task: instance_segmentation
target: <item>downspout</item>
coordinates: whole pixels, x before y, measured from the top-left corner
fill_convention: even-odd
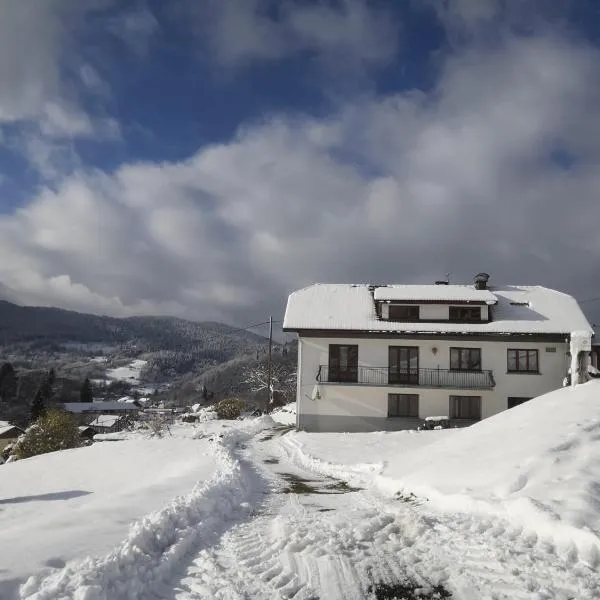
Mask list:
[[[301,408],[300,404],[301,400],[302,380],[302,339],[300,335],[298,337],[298,345],[297,358],[298,362],[297,373],[297,381],[296,404],[296,429],[299,430],[300,428],[300,412]]]

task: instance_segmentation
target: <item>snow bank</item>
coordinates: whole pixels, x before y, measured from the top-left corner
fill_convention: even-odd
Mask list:
[[[69,564],[64,569],[47,577],[33,576],[21,587],[20,598],[32,600],[47,600],[59,598],[63,600],[111,600],[148,597],[155,588],[170,578],[184,556],[225,527],[226,520],[244,510],[243,506],[251,486],[248,472],[243,470],[232,451],[235,445],[274,423],[270,418],[250,421],[224,431],[219,438],[216,434],[208,444],[217,470],[212,479],[200,484],[187,495],[178,497],[160,510],[147,516],[132,526],[126,539],[106,556],[99,558],[89,558]]]
[[[126,536],[131,522],[163,506],[179,494],[188,493],[198,482],[211,478],[216,470],[211,457],[212,444],[207,440],[192,440],[195,428],[173,430],[174,436],[161,439],[150,439],[131,433],[127,441],[102,443],[82,448],[52,453],[4,465],[0,469],[0,546],[3,550],[0,559],[0,599],[7,600],[14,597],[17,586],[33,574],[49,572],[49,567],[60,566],[75,558],[91,554],[98,555],[106,553]]]
[[[388,494],[414,494],[428,499],[428,507],[451,512],[475,512],[497,515],[510,519],[548,539],[564,553],[577,555],[590,564],[600,563],[600,381],[594,380],[585,384],[554,391],[464,429],[414,433],[407,432],[368,434],[288,434],[286,443],[294,445],[304,464],[316,469],[345,469],[348,473],[356,475],[356,467],[367,463],[379,465],[370,481]],[[424,434],[433,436],[435,443],[423,445]],[[411,449],[410,439],[417,441]]]
[[[320,433],[292,432],[280,439],[282,446],[292,461],[299,466],[322,474],[345,479],[366,479],[373,484],[375,478],[383,473],[389,464],[410,453],[421,449],[458,432],[457,428],[438,431],[422,431],[408,430],[392,432],[354,433]]]
[[[279,408],[273,410],[270,414],[274,421],[286,425],[296,426],[296,404],[295,402]]]

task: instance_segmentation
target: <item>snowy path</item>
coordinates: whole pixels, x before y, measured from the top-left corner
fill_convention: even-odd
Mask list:
[[[125,541],[107,555],[74,562],[48,576],[32,577],[21,590],[20,598],[32,600],[197,600],[202,599],[233,600],[358,600],[396,597],[383,594],[382,586],[405,586],[404,599],[451,597],[434,592],[451,593],[453,600],[583,600],[600,598],[600,578],[597,557],[582,557],[575,548],[558,550],[549,540],[497,518],[441,513],[414,499],[382,497],[371,484],[363,465],[339,467],[312,462],[300,453],[283,427],[270,430],[268,421],[257,421],[224,428],[222,424],[207,425],[209,459],[217,462],[215,477],[134,525]],[[414,595],[413,588],[423,589],[423,595]]]
[[[323,473],[318,474],[303,467],[280,435],[260,435],[239,451],[245,468],[252,470],[252,489],[248,501],[249,514],[232,525],[214,546],[203,548],[192,561],[168,597],[176,600],[217,599],[334,599],[358,600],[375,596],[371,587],[374,582],[391,584],[409,581],[430,591],[439,584],[459,600],[507,599],[514,600],[580,600],[600,597],[600,578],[594,568],[579,562],[575,551],[563,558],[548,541],[497,519],[481,519],[474,516],[443,516],[429,512],[425,506],[400,500],[391,501],[368,489],[356,489]]]

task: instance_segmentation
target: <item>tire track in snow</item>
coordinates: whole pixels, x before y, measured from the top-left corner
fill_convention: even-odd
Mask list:
[[[368,588],[373,581],[392,582],[403,581],[408,577],[426,587],[432,578],[432,566],[438,559],[430,554],[427,569],[421,568],[421,561],[413,549],[415,537],[423,533],[426,524],[408,521],[408,526],[400,527],[396,517],[385,513],[370,493],[331,493],[332,478],[312,476],[308,482],[316,493],[298,494],[282,492],[290,482],[281,476],[289,472],[297,478],[307,474],[285,462],[285,456],[274,439],[249,443],[246,456],[270,483],[271,492],[259,515],[249,521],[237,524],[223,535],[218,545],[204,550],[195,558],[177,587],[176,600],[196,600],[201,598],[230,599],[284,599],[307,600],[326,599],[361,600],[368,597]],[[433,572],[434,583],[439,583],[439,577]]]
[[[411,503],[405,506],[371,491],[373,501],[383,513],[391,516],[397,528],[405,534],[399,538],[397,552],[409,575],[417,575],[432,580],[432,568],[458,600],[579,600],[600,598],[600,576],[597,570],[597,561],[581,562],[575,545],[568,551],[556,548],[553,541],[499,517],[485,517],[467,513],[443,514],[429,509],[425,503]],[[322,462],[304,454],[295,440],[285,439],[280,444],[280,450],[292,463],[310,471],[340,477],[347,476],[352,482],[372,487],[368,466],[352,468]],[[406,543],[411,545],[411,564],[406,564]],[[407,535],[412,528],[413,536]]]
[[[106,556],[75,561],[49,576],[33,576],[20,588],[21,600],[143,600],[168,597],[171,585],[165,586],[186,561],[191,553],[206,545],[216,543],[233,518],[248,517],[247,501],[256,487],[255,474],[251,466],[239,461],[233,453],[236,446],[270,426],[269,420],[259,419],[241,427],[228,430],[220,438],[214,437],[213,457],[219,467],[215,477],[203,484],[198,486],[187,495],[176,498],[161,510],[148,515],[132,525],[127,538]]]

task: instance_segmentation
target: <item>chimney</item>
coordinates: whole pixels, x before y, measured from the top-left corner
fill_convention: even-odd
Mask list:
[[[487,290],[487,285],[490,275],[484,272],[482,272],[475,275],[474,280],[474,285],[477,290]]]

